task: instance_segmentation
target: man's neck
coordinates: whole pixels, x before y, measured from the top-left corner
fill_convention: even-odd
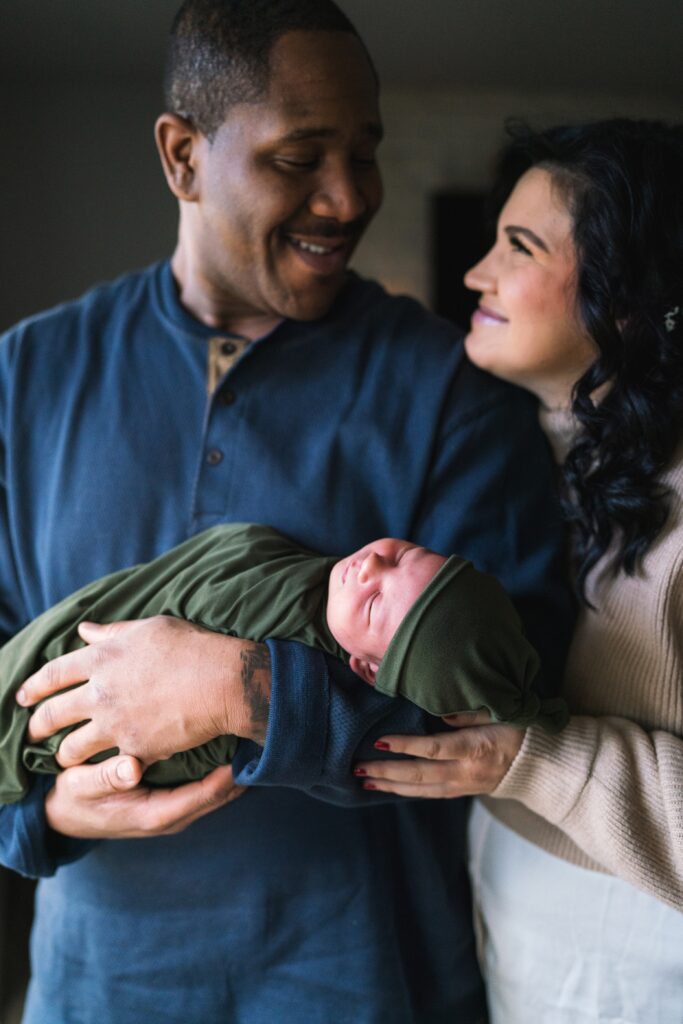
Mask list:
[[[282,318],[268,314],[259,314],[218,292],[195,268],[179,246],[172,257],[171,266],[181,305],[200,322],[216,330],[238,335],[253,341],[268,334],[280,323]]]

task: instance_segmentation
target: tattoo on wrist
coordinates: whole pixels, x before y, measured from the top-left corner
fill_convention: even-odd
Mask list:
[[[265,743],[270,704],[271,661],[268,649],[265,645],[255,643],[240,653],[241,663],[241,679],[247,704],[250,712],[251,738],[260,743]]]

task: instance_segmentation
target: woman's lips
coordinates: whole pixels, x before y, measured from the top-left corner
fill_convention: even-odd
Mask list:
[[[508,322],[506,318],[486,306],[480,305],[475,311],[472,316],[472,324],[504,324]]]

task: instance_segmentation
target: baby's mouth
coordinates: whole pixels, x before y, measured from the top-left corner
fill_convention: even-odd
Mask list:
[[[353,569],[356,565],[355,559],[351,559],[347,564],[344,569],[342,575],[342,584],[346,583],[347,576],[351,569]]]

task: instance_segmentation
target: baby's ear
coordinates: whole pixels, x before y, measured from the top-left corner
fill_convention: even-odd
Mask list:
[[[361,659],[354,655],[350,657],[349,665],[352,671],[358,675],[368,683],[373,686],[375,685],[376,675],[378,668],[378,664]]]

